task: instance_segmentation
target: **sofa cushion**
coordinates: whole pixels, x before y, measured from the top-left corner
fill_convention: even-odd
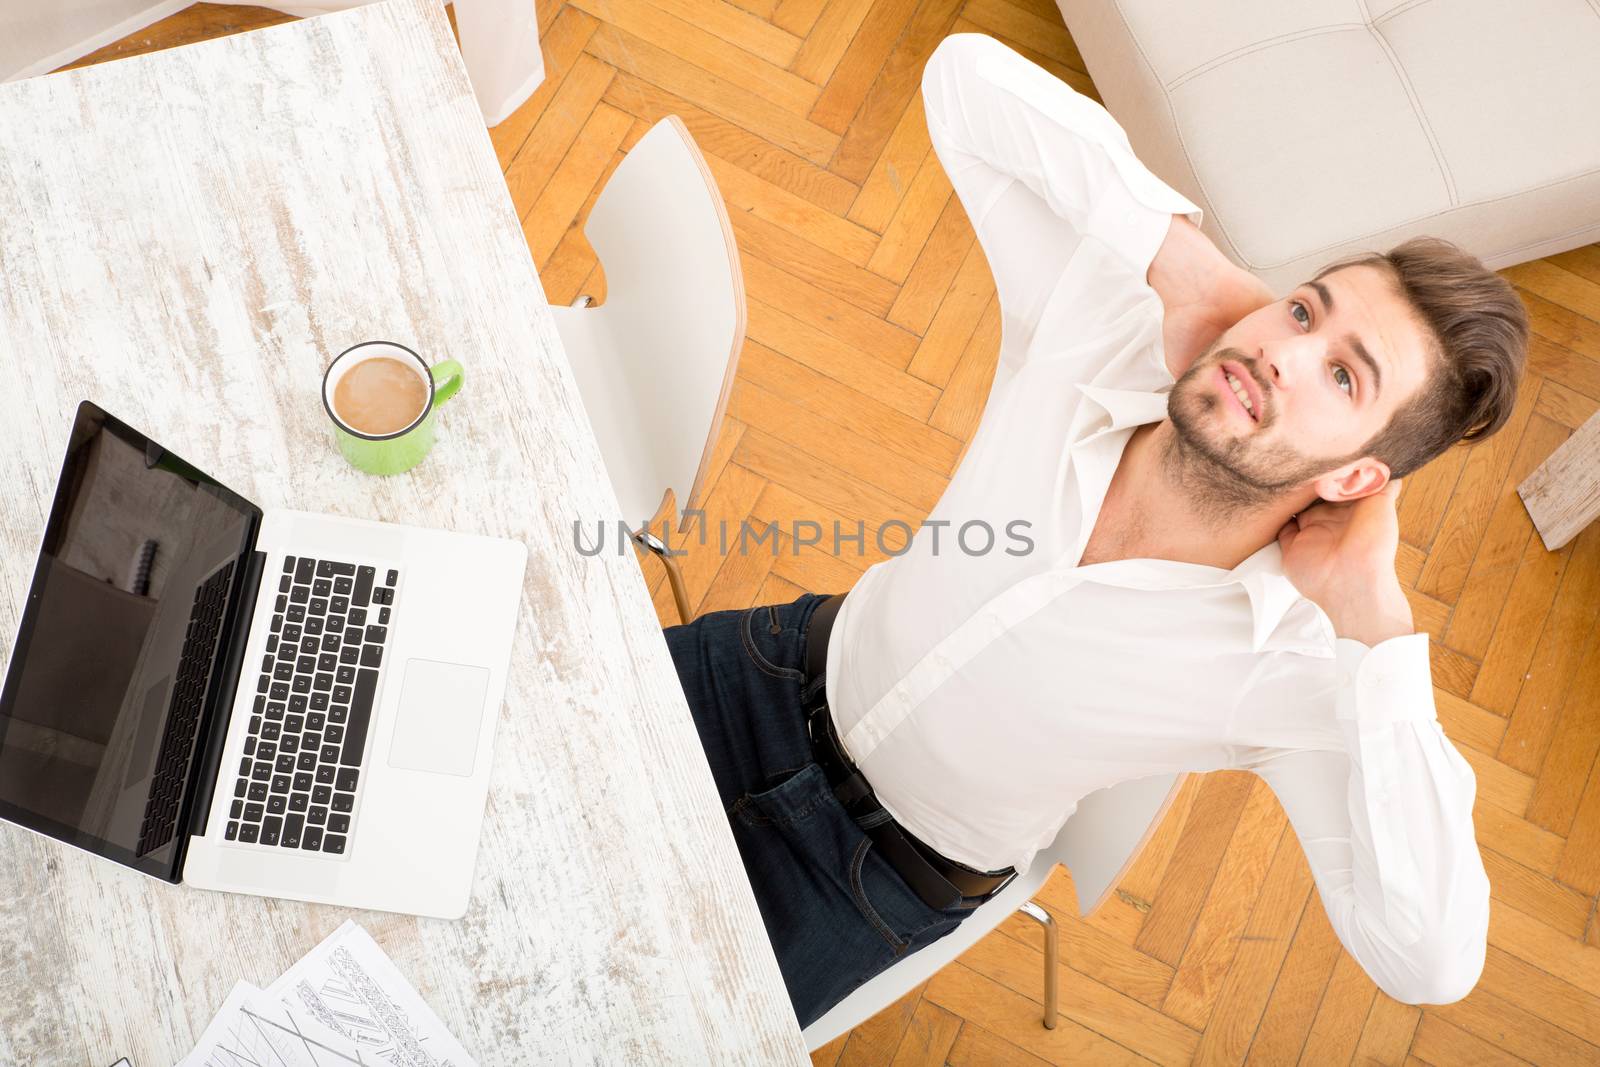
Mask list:
[[[1385,248],[1425,232],[1452,239],[1497,268],[1600,238],[1600,0],[1293,0],[1238,0],[1222,5],[1177,5],[1164,0],[1057,0],[1097,88],[1146,165],[1205,210],[1205,229],[1231,257],[1285,292],[1328,261],[1353,252]]]

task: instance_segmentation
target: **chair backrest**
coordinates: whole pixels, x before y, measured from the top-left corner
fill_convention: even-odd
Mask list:
[[[1119,783],[1082,797],[1073,816],[1069,818],[1045,856],[1070,870],[1081,915],[1087,917],[1101,906],[1130,867],[1160,823],[1175,798],[1184,776],[1180,774],[1162,774]]]
[[[1183,775],[1159,775],[1117,784],[1084,797],[1049,847],[1038,852],[1030,866],[994,897],[975,910],[954,931],[873,977],[803,1030],[807,1046],[812,1052],[877,1014],[970,947],[1018,909],[1044,884],[1058,862],[1069,862],[1082,916],[1088,916],[1105,900],[1164,817],[1182,781]]]
[[[746,327],[745,300],[739,258],[723,201],[707,165],[680,119],[669,115],[650,129],[618,166],[597,199],[584,230],[598,256],[606,279],[606,301],[595,308],[551,308],[625,520],[635,527],[655,514],[670,487],[681,509],[697,501],[733,381]]]

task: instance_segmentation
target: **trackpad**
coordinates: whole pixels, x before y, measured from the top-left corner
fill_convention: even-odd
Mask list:
[[[390,767],[466,776],[473,774],[489,672],[487,668],[413,658],[407,661],[399,710],[389,758]]]

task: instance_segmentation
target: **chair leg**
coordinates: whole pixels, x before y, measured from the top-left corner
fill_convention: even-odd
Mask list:
[[[1040,923],[1044,930],[1045,941],[1044,962],[1044,1005],[1043,1026],[1048,1029],[1055,1029],[1057,1021],[1059,937],[1058,928],[1048,911],[1031,899],[1020,906],[1019,911]]]
[[[633,538],[636,543],[658,557],[666,568],[668,579],[680,621],[685,624],[691,621],[692,616],[682,575],[676,558],[669,553],[665,544],[647,530],[633,533]]]

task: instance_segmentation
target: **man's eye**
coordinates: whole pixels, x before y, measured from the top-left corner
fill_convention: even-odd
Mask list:
[[[1334,364],[1334,381],[1349,395],[1353,393],[1353,380],[1347,369],[1341,365]],[[1344,376],[1345,381],[1341,384],[1339,378],[1340,374]]]
[[[1309,310],[1300,301],[1290,301],[1291,314],[1294,314],[1297,310],[1306,313],[1306,317],[1303,321],[1309,328],[1310,322]]]

